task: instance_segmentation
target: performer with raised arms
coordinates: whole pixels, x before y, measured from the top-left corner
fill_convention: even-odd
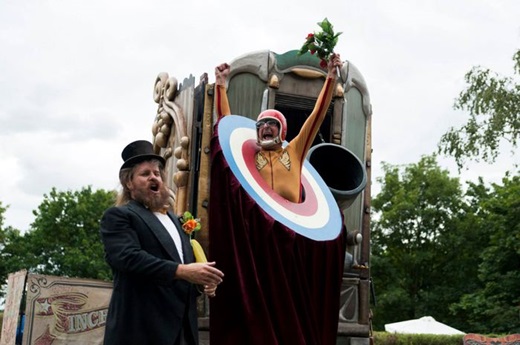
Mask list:
[[[346,247],[346,230],[336,203],[332,206],[340,219],[334,230],[338,235],[332,239],[318,240],[304,236],[274,218],[249,194],[230,168],[221,144],[222,140],[219,135],[219,126],[231,113],[226,93],[226,80],[230,74],[231,66],[225,63],[215,67],[215,104],[218,117],[211,146],[212,152],[210,203],[209,211],[210,227],[210,259],[219,262],[219,266],[226,274],[226,279],[219,287],[219,294],[210,301],[210,341],[212,345],[247,344],[336,344],[339,310],[340,292]],[[255,152],[244,158],[246,166],[254,166],[252,174],[260,174],[263,186],[283,198],[289,208],[305,207],[302,186],[302,171],[307,153],[324,119],[333,95],[337,77],[336,68],[342,66],[339,54],[333,54],[327,63],[327,76],[312,113],[308,118],[297,136],[288,143],[284,142],[287,131],[287,122],[282,113],[273,109],[262,111],[258,116],[255,128],[257,142]]]

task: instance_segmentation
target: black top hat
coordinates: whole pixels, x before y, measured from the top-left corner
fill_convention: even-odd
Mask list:
[[[124,162],[120,169],[128,168],[133,166],[144,161],[155,159],[159,160],[164,167],[165,163],[165,159],[161,156],[154,153],[152,144],[145,140],[139,140],[131,143],[126,146],[122,152],[122,157]]]

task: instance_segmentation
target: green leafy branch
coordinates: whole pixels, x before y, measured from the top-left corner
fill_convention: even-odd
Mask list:
[[[321,60],[319,65],[323,68],[326,67],[330,56],[334,51],[334,49],[338,41],[338,38],[343,32],[334,33],[333,26],[326,17],[322,22],[316,23],[321,27],[322,31],[308,34],[304,43],[298,52],[298,55],[302,55],[309,52],[313,55],[315,54]]]

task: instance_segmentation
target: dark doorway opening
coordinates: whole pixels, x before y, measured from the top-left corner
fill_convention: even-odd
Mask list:
[[[304,123],[314,108],[316,98],[312,98],[279,93],[277,92],[275,102],[275,109],[283,113],[286,118],[288,126],[286,141],[292,140],[299,132]],[[334,101],[332,101],[327,111],[326,116],[315,139],[314,140],[312,146],[322,143],[331,143],[331,125]]]

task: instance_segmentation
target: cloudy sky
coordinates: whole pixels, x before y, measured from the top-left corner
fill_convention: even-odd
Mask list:
[[[516,0],[333,0],[318,2],[308,0],[247,2],[241,1],[107,0],[0,0],[0,202],[9,206],[4,224],[26,231],[34,218],[32,213],[54,186],[60,191],[78,190],[85,186],[107,189],[117,188],[117,174],[121,163],[120,152],[128,142],[138,139],[151,139],[151,127],[157,108],[152,98],[155,79],[160,72],[166,72],[180,80],[192,74],[197,79],[206,71],[212,84],[214,66],[254,51],[267,49],[279,53],[300,48],[307,33],[318,30],[316,23],[327,17],[342,35],[335,51],[359,69],[368,84],[373,110],[373,180],[382,175],[380,163],[407,164],[418,162],[421,156],[433,152],[442,134],[453,126],[458,127],[467,120],[467,114],[453,110],[453,101],[464,87],[464,74],[477,64],[505,75],[513,75],[512,57],[520,45],[520,1]],[[464,180],[481,176],[487,181],[497,181],[520,160],[506,151],[495,165],[473,164],[460,176]],[[458,176],[453,159],[443,158],[438,163]]]

